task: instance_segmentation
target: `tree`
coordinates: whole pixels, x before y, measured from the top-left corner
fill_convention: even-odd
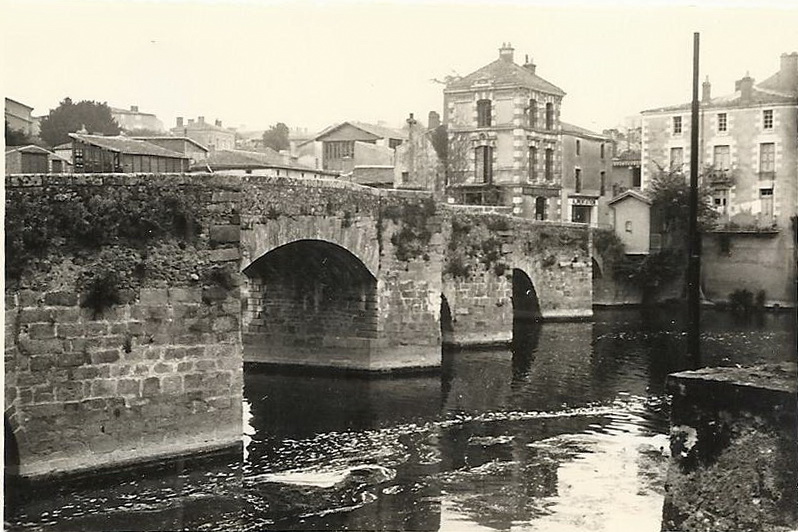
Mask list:
[[[273,126],[268,130],[264,132],[263,137],[264,146],[269,147],[277,151],[285,150],[289,148],[289,129],[287,125],[281,122]]]
[[[27,135],[24,131],[11,128],[7,120],[5,122],[5,146],[18,146],[35,144],[35,140]]]
[[[75,103],[67,96],[56,109],[51,110],[47,116],[42,119],[40,131],[40,137],[51,147],[70,141],[68,134],[84,128],[91,133],[107,135],[116,135],[120,133],[120,127],[112,117],[110,108],[104,103],[86,100]]]
[[[679,172],[660,169],[652,180],[648,191],[652,202],[651,209],[654,217],[660,227],[663,238],[663,247],[686,248],[688,236],[690,185],[683,173]],[[712,205],[711,191],[704,183],[705,179],[701,179],[698,191],[698,218],[699,230],[707,230],[713,226],[718,216]]]
[[[446,185],[460,184],[465,182],[466,176],[470,166],[470,162],[473,154],[471,142],[469,136],[463,133],[453,133],[450,135],[446,125],[441,125],[432,132],[431,141],[445,171],[446,181]]]

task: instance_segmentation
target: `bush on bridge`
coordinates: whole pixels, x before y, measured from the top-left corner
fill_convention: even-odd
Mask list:
[[[422,257],[425,261],[429,260],[428,250],[432,234],[429,225],[430,220],[436,213],[435,201],[431,198],[426,198],[418,203],[405,203],[385,206],[382,210],[382,218],[386,218],[397,224],[401,224],[399,230],[394,233],[391,238],[396,258],[400,261],[405,262]]]
[[[482,267],[485,271],[492,269],[497,276],[503,275],[509,267],[502,260],[502,240],[497,233],[509,230],[510,226],[506,218],[499,215],[483,215],[478,219],[470,215],[457,213],[452,218],[452,231],[443,272],[455,278],[468,278],[477,268]]]
[[[120,245],[140,249],[158,238],[173,237],[184,241],[190,240],[198,234],[200,226],[198,220],[197,203],[187,192],[176,187],[78,187],[62,189],[52,194],[48,190],[38,191],[8,189],[6,197],[6,232],[5,247],[7,280],[19,280],[30,262],[54,251],[70,253],[92,250],[111,245]]]

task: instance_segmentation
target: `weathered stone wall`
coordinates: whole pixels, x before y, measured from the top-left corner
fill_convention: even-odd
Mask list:
[[[513,270],[518,269],[529,278],[539,304],[542,319],[580,319],[592,316],[591,246],[589,229],[584,225],[541,222],[494,214],[478,214],[458,206],[450,209],[450,226],[444,270],[444,295],[451,309],[454,332],[453,341],[457,344],[470,344],[506,342],[512,339],[513,303]]]
[[[40,477],[217,448],[241,441],[242,364],[239,325],[237,184],[208,176],[103,175],[11,177],[6,180],[7,206],[34,202],[46,212],[47,202],[70,201],[67,211],[87,200],[93,208],[122,194],[144,194],[167,189],[191,200],[196,215],[197,233],[186,240],[167,236],[137,243],[117,241],[87,248],[74,237],[53,236],[40,253],[25,264],[18,278],[6,280],[6,397],[5,418],[10,422],[20,452],[19,474],[29,477]],[[114,270],[123,289],[105,287],[114,304],[102,309],[85,308],[93,290],[80,280],[108,272]],[[6,219],[6,227],[14,237],[17,219]],[[30,229],[35,221],[30,214],[20,224]],[[125,210],[115,203],[112,212]]]
[[[377,336],[378,319],[376,293],[376,282],[351,285],[343,281],[339,284],[323,284],[316,279],[297,279],[294,275],[284,274],[250,281],[250,295],[248,299],[243,336],[248,361],[260,361],[290,365],[319,365],[335,367],[368,367],[372,347]]]
[[[441,362],[441,338],[440,319],[442,284],[442,267],[445,248],[445,214],[440,204],[436,204],[429,193],[405,191],[384,192],[381,198],[380,222],[381,268],[378,284],[382,350],[385,355],[379,362],[381,368],[420,367],[439,367]]]
[[[748,368],[708,368],[674,374],[669,377],[669,387],[673,397],[671,412],[671,464],[668,472],[662,531],[737,531],[754,530],[769,531],[794,530],[798,524],[798,398],[798,375],[794,362]]]
[[[244,180],[242,199],[242,265],[247,275],[247,305],[244,316],[246,359],[253,362],[282,363],[374,370],[436,366],[440,365],[440,274],[441,238],[434,217],[434,206],[428,193],[377,190],[337,181],[248,178]],[[357,269],[360,264],[371,275],[376,291],[362,289],[365,280],[354,281],[342,273],[339,277],[344,285],[349,284],[364,307],[356,309],[358,325],[354,328],[339,322],[315,337],[315,343],[309,344],[296,327],[278,340],[279,350],[269,349],[274,343],[260,323],[261,304],[271,300],[270,288],[281,282],[274,277],[267,281],[259,271],[269,266],[275,251],[289,245],[300,245],[306,241],[331,243],[341,249],[338,269]],[[292,301],[282,299],[282,312],[291,314],[313,290],[307,286],[303,293],[295,292]]]
[[[796,265],[794,258],[794,246],[792,242],[795,238],[790,229],[783,229],[777,234],[738,233],[704,234],[702,241],[702,287],[707,298],[716,302],[727,301],[732,291],[745,289],[755,294],[764,290],[766,304],[792,308],[796,305],[795,294]]]

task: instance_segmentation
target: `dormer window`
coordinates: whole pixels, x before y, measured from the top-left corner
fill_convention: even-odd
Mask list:
[[[491,101],[486,99],[477,101],[477,127],[491,127]]]

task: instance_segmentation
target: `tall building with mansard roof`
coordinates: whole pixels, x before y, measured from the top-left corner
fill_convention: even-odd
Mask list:
[[[444,91],[444,120],[449,136],[447,175],[450,200],[458,203],[487,204],[511,206],[514,214],[532,218],[560,220],[562,216],[562,151],[560,110],[565,91],[536,74],[536,65],[528,59],[523,66],[514,63],[514,48],[506,42],[499,51],[499,58],[465,77],[450,80]]]

